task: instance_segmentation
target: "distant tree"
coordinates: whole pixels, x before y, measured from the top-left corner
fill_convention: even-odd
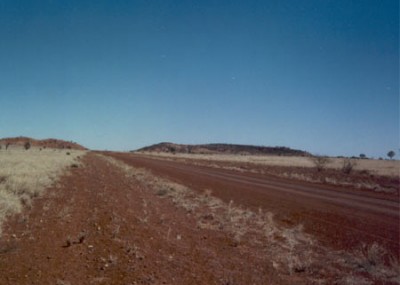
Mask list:
[[[388,152],[387,155],[390,159],[394,159],[392,158],[397,154],[392,150]]]
[[[362,159],[365,159],[366,157],[367,156],[363,153],[362,153],[358,156]]]
[[[29,150],[31,146],[30,142],[26,142],[24,145],[25,150]]]

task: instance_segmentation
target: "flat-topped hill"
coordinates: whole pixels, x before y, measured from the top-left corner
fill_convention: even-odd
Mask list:
[[[227,144],[221,144],[217,143],[213,144],[201,144],[197,145],[177,144],[165,142],[142,148],[136,151],[143,152],[153,152],[176,153],[210,154],[229,154],[252,155],[271,155],[294,156],[309,156],[309,153],[301,150],[292,149],[287,147],[277,147],[257,146],[249,145]]]

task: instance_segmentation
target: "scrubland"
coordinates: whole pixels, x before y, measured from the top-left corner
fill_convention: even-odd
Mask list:
[[[7,216],[20,212],[24,206],[29,206],[32,198],[38,196],[48,187],[56,182],[58,177],[69,167],[75,167],[79,164],[78,159],[85,153],[84,151],[47,149],[32,148],[28,150],[21,148],[13,148],[8,150],[0,149],[0,235],[1,233],[1,224]]]
[[[191,154],[147,152],[137,152],[140,154],[158,159],[179,161],[184,163],[215,168],[219,168],[242,172],[254,173],[319,184],[326,184],[354,189],[358,189],[378,193],[386,193],[396,197],[400,195],[400,161],[394,160],[385,160],[342,158],[320,157],[316,156],[304,157],[295,156],[251,155],[197,154]]]
[[[223,162],[246,163],[258,165],[292,167],[298,167],[313,168],[315,165],[310,157],[286,156],[262,155],[236,155],[214,154],[213,155],[207,154],[183,154],[179,153],[175,154],[169,153],[139,152],[150,156],[169,158],[201,160],[211,162]],[[352,159],[355,161],[354,170],[363,171],[368,171],[376,175],[393,176],[398,176],[400,169],[400,161],[396,160],[359,159]],[[325,164],[328,169],[342,169],[344,158],[329,158],[329,163]]]

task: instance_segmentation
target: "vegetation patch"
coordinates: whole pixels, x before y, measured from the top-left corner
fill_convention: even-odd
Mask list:
[[[0,235],[2,223],[7,216],[20,212],[24,205],[30,205],[32,198],[39,196],[46,188],[52,185],[68,166],[73,165],[79,165],[78,156],[82,155],[85,151],[70,150],[70,155],[66,155],[64,150],[49,149],[43,150],[33,148],[16,150],[4,149],[0,150]]]

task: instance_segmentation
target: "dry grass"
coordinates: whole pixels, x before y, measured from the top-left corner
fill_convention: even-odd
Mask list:
[[[243,208],[239,205],[235,205],[233,201],[226,203],[212,195],[212,190],[206,190],[200,194],[182,185],[155,176],[150,172],[144,169],[134,168],[109,157],[101,156],[106,160],[125,171],[126,176],[135,178],[144,188],[149,189],[160,199],[170,199],[176,206],[185,210],[196,218],[198,228],[225,232],[230,235],[233,241],[238,245],[244,242],[253,246],[265,254],[266,258],[280,274],[303,274],[311,284],[330,284],[324,280],[326,274],[340,278],[336,284],[373,284],[372,280],[400,284],[399,262],[393,257],[381,246],[375,243],[369,246],[365,245],[351,252],[336,251],[322,246],[314,237],[304,232],[302,225],[290,227],[281,225],[275,221],[273,213],[269,212],[264,212],[260,209],[256,212]]]
[[[28,150],[16,149],[0,150],[0,235],[1,233],[1,224],[7,216],[21,211],[24,205],[30,205],[32,198],[38,196],[48,187],[54,183],[59,176],[67,167],[78,164],[78,157],[84,155],[85,151],[80,151],[68,150],[70,155],[66,154],[66,150],[56,150],[50,149],[40,150],[36,148],[32,148]]]
[[[304,167],[311,168],[315,167],[314,162],[308,157],[283,156],[263,155],[222,155],[217,154],[213,155],[193,154],[177,154],[163,153],[141,152],[143,154],[170,159],[182,158],[180,159],[190,159],[211,162],[224,162],[247,163],[259,165],[276,166],[297,167]],[[354,167],[354,170],[365,171],[378,175],[391,176],[399,176],[400,172],[400,161],[394,160],[359,159]],[[343,158],[329,158],[329,163],[326,164],[326,168],[329,168],[341,170],[343,167]]]

